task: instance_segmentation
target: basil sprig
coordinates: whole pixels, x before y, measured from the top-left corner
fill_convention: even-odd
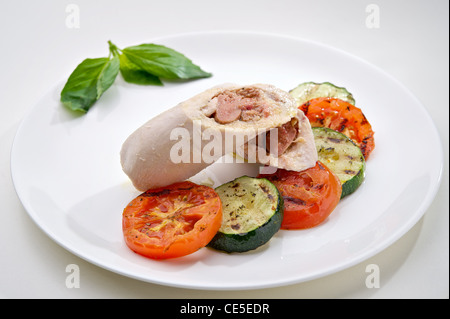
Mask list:
[[[104,58],[86,59],[79,64],[69,77],[61,93],[60,99],[63,105],[72,110],[84,113],[88,112],[91,107],[114,82],[119,72],[119,70],[125,82],[142,85],[163,85],[162,79],[174,80],[175,79],[187,80],[210,77],[213,75],[204,71],[184,55],[170,48],[161,45],[153,44],[143,44],[120,49],[109,40],[109,56]]]

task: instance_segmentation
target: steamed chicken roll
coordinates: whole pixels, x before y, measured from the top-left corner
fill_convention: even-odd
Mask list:
[[[122,146],[121,155],[122,168],[137,189],[143,191],[152,188],[164,186],[188,179],[196,174],[230,151],[235,151],[243,145],[256,137],[258,133],[279,127],[291,121],[298,113],[295,101],[288,93],[271,85],[263,84],[245,85],[225,84],[205,91],[177,105],[145,123],[128,137]],[[190,153],[180,161],[177,155],[186,151]],[[200,144],[198,137],[200,133]]]

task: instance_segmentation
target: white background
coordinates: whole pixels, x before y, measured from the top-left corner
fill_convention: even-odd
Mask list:
[[[326,0],[311,1],[295,0],[231,0],[225,1],[203,0],[160,0],[97,1],[25,0],[2,1],[0,8],[0,34],[1,40],[0,63],[0,202],[2,208],[0,214],[0,297],[5,298],[449,298],[449,180],[448,175],[449,113],[449,2],[445,0],[388,1]],[[445,163],[441,186],[434,201],[420,221],[399,240],[382,252],[359,264],[335,274],[311,281],[284,287],[242,291],[207,291],[172,288],[142,282],[113,273],[88,263],[60,247],[43,233],[28,216],[15,193],[10,174],[10,151],[14,137],[20,122],[42,95],[57,83],[65,79],[83,58],[104,56],[107,51],[107,39],[122,47],[148,42],[154,37],[205,30],[236,30],[266,32],[294,36],[330,45],[360,57],[388,72],[413,92],[428,110],[440,133],[445,157]],[[77,264],[80,270],[80,288],[66,288],[66,266],[70,264]],[[366,266],[376,264],[380,269],[380,288],[367,288],[365,283],[367,275]],[[79,28],[68,28],[66,7],[71,3],[76,4],[80,11]],[[370,29],[366,22],[369,13],[365,11],[370,3],[376,4],[380,13],[379,27]],[[407,114],[397,121],[408,121]]]

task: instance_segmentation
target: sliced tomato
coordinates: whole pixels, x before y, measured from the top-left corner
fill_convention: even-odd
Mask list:
[[[165,259],[188,255],[207,245],[220,228],[222,220],[222,206],[219,196],[212,188],[186,181],[155,189],[148,190],[131,201],[123,212],[123,232],[126,244],[130,249],[139,254],[154,259]]]
[[[272,182],[277,187],[284,199],[284,215],[281,227],[283,229],[304,229],[314,227],[320,224],[330,215],[337,205],[340,199],[342,190],[341,184],[337,176],[333,173],[324,165],[318,161],[314,167],[298,172],[279,169],[274,174],[266,175],[260,175],[259,177],[265,178]]]
[[[357,107],[347,102],[337,98],[322,97],[313,99],[305,103],[299,107],[305,114],[313,127],[327,127],[340,132],[352,139],[360,148],[366,160],[375,147],[374,134],[371,125],[361,110]]]

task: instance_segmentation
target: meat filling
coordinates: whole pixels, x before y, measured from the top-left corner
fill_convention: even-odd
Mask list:
[[[297,138],[299,133],[299,129],[298,120],[295,118],[290,121],[286,123],[279,127],[275,128],[263,135],[259,135],[256,139],[249,142],[245,144],[243,150],[246,157],[251,156],[250,153],[255,151],[254,149],[250,148],[249,143],[255,143],[258,149],[261,148],[265,150],[266,154],[270,154],[277,157],[285,153]],[[275,150],[271,150],[271,133],[275,130],[277,130],[277,146]],[[276,150],[277,154],[274,154]]]
[[[221,94],[216,97],[217,101],[217,108],[214,117],[217,123],[225,124],[230,123],[240,119],[242,111],[242,104],[241,106],[242,101],[237,95],[230,92],[228,93]]]
[[[278,131],[277,151],[278,156],[282,155],[286,151],[296,138],[298,134],[298,123],[296,119],[292,119],[292,120],[284,124],[280,127],[276,128]],[[266,149],[269,154],[271,150],[270,147],[270,139],[271,133],[266,134]]]
[[[270,102],[261,89],[249,87],[230,91],[225,91],[213,97],[206,108],[206,110],[216,110],[210,115],[214,117],[215,121],[221,124],[227,124],[239,120],[247,122],[250,121],[257,121],[262,117],[266,117],[270,115],[270,109],[271,107]]]
[[[256,121],[264,117],[269,117],[273,103],[279,101],[275,98],[267,94],[258,88],[250,87],[246,87],[235,90],[226,90],[213,97],[203,109],[203,113],[207,116],[213,118],[217,123],[226,124],[238,121],[250,122],[251,121]],[[275,129],[278,131],[277,151],[279,156],[285,152],[297,137],[299,126],[296,118]],[[265,149],[270,154],[270,131],[266,134]],[[259,137],[257,143],[260,144]]]

